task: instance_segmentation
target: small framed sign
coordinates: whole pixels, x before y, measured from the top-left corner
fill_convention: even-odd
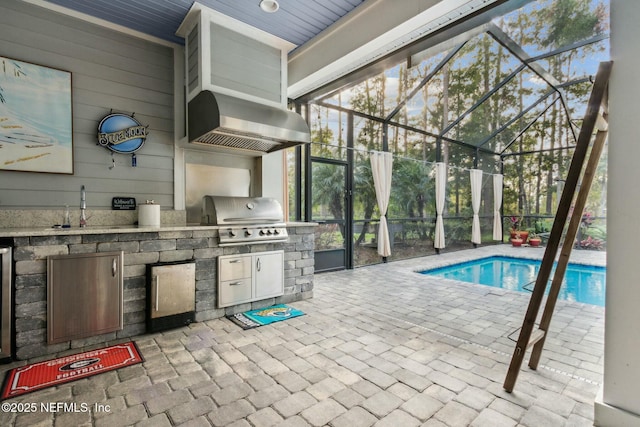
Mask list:
[[[136,199],[133,197],[112,197],[112,210],[136,210]]]

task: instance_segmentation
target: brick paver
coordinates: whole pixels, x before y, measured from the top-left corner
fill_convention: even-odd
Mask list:
[[[379,419],[361,407],[357,406],[349,410],[332,421],[332,427],[368,427],[374,425]]]
[[[347,410],[334,400],[329,399],[320,402],[301,412],[301,416],[313,426],[326,426],[335,418],[336,418]]]

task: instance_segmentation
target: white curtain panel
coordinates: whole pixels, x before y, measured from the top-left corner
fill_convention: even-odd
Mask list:
[[[495,174],[493,177],[494,205],[493,207],[494,212],[493,231],[493,240],[500,241],[503,239],[503,232],[502,221],[500,213],[500,208],[502,204],[503,190],[503,175],[499,174]]]
[[[445,236],[443,219],[442,215],[444,210],[447,175],[446,164],[439,162],[435,164],[435,179],[436,201],[436,225],[434,241],[434,247],[437,249],[445,248]]]
[[[387,152],[377,152],[375,151],[370,153],[370,159],[376,195],[377,202],[380,212],[380,220],[378,234],[378,253],[385,258],[391,255],[391,251],[389,234],[386,216],[390,196],[391,188],[392,173],[393,157],[391,153]]]
[[[472,230],[471,242],[475,244],[481,244],[481,234],[479,216],[479,212],[481,201],[481,196],[482,180],[483,174],[481,170],[477,169],[470,170],[470,177],[473,215]]]

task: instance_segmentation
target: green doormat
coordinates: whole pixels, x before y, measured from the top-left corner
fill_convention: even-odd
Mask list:
[[[244,329],[249,329],[277,322],[304,315],[306,313],[284,304],[280,304],[265,308],[253,310],[229,316],[226,317]]]

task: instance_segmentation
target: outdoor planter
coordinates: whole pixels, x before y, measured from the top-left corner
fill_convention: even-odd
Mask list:
[[[519,238],[514,238],[510,240],[512,241],[511,242],[514,247],[520,247],[522,245],[523,241],[523,239]]]
[[[530,238],[529,241],[530,246],[534,247],[538,247],[541,243],[541,239],[539,238]]]
[[[526,241],[528,237],[529,233],[528,231],[515,230],[511,230],[510,233],[510,238],[513,239],[518,238],[518,237],[524,241]]]

